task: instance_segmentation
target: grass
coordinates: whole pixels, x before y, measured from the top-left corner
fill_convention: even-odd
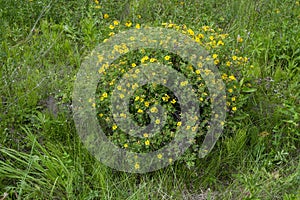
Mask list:
[[[228,0],[186,1],[136,0],[95,2],[86,0],[75,2],[58,0],[32,1],[0,1],[0,134],[0,199],[233,199],[280,199],[291,200],[300,198],[299,130],[300,120],[299,100],[300,58],[300,8],[299,1],[291,0],[278,1],[274,0],[240,1]],[[116,19],[123,23],[129,20],[158,27],[162,22],[171,22],[196,29],[208,24],[222,28],[235,41],[239,34],[243,39],[242,53],[250,58],[252,66],[241,71],[245,81],[254,82],[256,91],[250,93],[247,103],[243,109],[244,117],[236,118],[232,121],[232,131],[226,130],[210,154],[206,158],[196,160],[195,166],[190,167],[179,162],[157,171],[144,174],[133,174],[116,171],[101,164],[87,151],[77,136],[71,112],[71,97],[75,76],[86,55],[107,36],[108,26]],[[237,49],[237,43],[232,41],[230,48]],[[109,14],[108,20],[103,18],[104,14]]]

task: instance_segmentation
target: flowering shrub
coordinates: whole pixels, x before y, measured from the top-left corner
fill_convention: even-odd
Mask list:
[[[140,86],[136,83],[131,84],[127,83],[126,88],[122,88],[119,84],[116,88],[117,81],[126,73],[130,71],[134,72],[135,76],[141,76],[140,71],[137,66],[155,63],[160,63],[176,70],[185,76],[188,81],[181,82],[180,86],[185,87],[188,83],[192,85],[199,101],[200,114],[199,118],[200,122],[198,129],[197,135],[188,151],[182,158],[189,166],[193,165],[205,134],[210,125],[209,121],[211,113],[211,99],[205,82],[200,75],[200,70],[194,68],[192,64],[173,53],[168,52],[164,50],[150,49],[140,49],[130,52],[126,50],[126,46],[118,46],[118,51],[122,51],[126,53],[108,66],[102,66],[98,72],[102,74],[97,89],[95,103],[91,99],[92,106],[97,107],[99,121],[109,139],[116,145],[129,151],[138,152],[151,152],[160,149],[171,141],[175,135],[176,129],[182,125],[180,118],[181,112],[180,105],[176,96],[172,91],[165,86],[153,83]],[[173,29],[190,37],[196,42],[210,52],[213,62],[217,67],[226,86],[227,94],[227,120],[224,124],[227,131],[234,131],[236,119],[246,117],[241,108],[246,102],[248,93],[254,91],[249,83],[245,83],[242,73],[244,67],[250,67],[249,59],[240,55],[240,48],[243,40],[240,36],[235,40],[231,39],[228,34],[224,34],[221,29],[208,26],[192,29],[185,26],[171,23],[162,23],[163,28]],[[134,95],[130,97],[129,106],[130,117],[125,113],[120,113],[118,117],[125,119],[132,119],[140,126],[145,126],[152,120],[158,125],[162,123],[159,119],[150,119],[149,113],[161,115],[159,107],[162,107],[166,113],[165,125],[154,135],[144,132],[142,138],[138,137],[133,137],[119,127],[114,121],[111,109],[111,99],[113,90],[119,90],[119,98],[123,99],[128,94],[126,90],[132,90]],[[114,20],[109,26],[105,33],[110,37],[116,34],[118,31],[132,28],[139,29],[143,26],[138,23],[134,24],[129,21],[122,24],[117,20]],[[191,130],[197,127],[185,126],[186,130]],[[163,159],[163,155],[157,155],[158,159]],[[134,167],[139,168],[139,164]],[[232,46],[237,46],[233,49],[232,50]]]

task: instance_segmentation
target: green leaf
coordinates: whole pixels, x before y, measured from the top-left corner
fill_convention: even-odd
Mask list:
[[[257,91],[257,89],[256,88],[252,88],[244,87],[242,90],[242,92],[248,93],[252,93]]]

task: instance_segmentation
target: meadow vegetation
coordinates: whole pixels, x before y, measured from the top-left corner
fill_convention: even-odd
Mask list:
[[[86,0],[78,1],[46,0],[8,1],[0,0],[0,169],[0,199],[177,199],[277,199],[292,200],[300,199],[300,133],[299,129],[300,123],[300,2],[296,0],[258,0],[254,1],[238,0],[187,0],[183,1],[175,0],[103,0]],[[200,131],[192,146],[179,160],[160,170],[143,174],[134,174],[116,171],[98,162],[87,150],[77,135],[72,115],[72,94],[77,72],[85,58],[99,44],[121,31],[144,28],[148,26],[159,27],[175,30],[186,35],[210,52],[214,63],[218,68],[226,86],[227,100],[227,118],[224,131],[212,151],[204,158],[197,158],[197,152],[207,128],[210,101],[208,92],[199,72],[192,67],[190,63],[171,53],[162,50],[142,49],[128,53],[110,65],[97,88],[97,100],[89,102],[99,110],[99,121],[106,129],[107,136],[118,146],[131,151],[146,152],[158,149],[173,137],[173,130],[182,125],[175,115],[168,115],[168,125],[162,130],[162,134],[150,139],[146,132],[143,139],[138,140],[121,131],[113,121],[109,111],[109,98],[117,77],[141,64],[162,63],[174,68],[189,78],[198,93],[199,105],[202,110]],[[175,96],[166,87],[149,85],[138,88],[137,84],[130,86],[135,92],[131,99],[130,112],[141,126],[149,122],[146,112],[150,108],[155,113],[155,105],[159,104],[172,114],[178,112],[179,105]]]

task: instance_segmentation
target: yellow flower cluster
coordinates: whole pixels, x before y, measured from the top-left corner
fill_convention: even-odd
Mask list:
[[[191,28],[187,28],[186,25],[177,25],[171,22],[162,24],[167,28],[175,29],[191,38],[205,48],[210,50],[212,56],[199,58],[196,63],[197,67],[191,64],[179,61],[180,71],[188,78],[184,81],[178,81],[179,87],[185,87],[190,83],[198,93],[199,103],[206,108],[210,100],[213,101],[208,95],[205,81],[201,79],[201,76],[214,77],[214,71],[205,66],[206,61],[216,64],[221,73],[222,81],[226,84],[226,104],[229,112],[234,113],[240,109],[239,98],[239,84],[238,80],[239,74],[233,73],[239,71],[234,69],[249,61],[247,57],[240,56],[243,39],[240,35],[233,41],[237,48],[229,51],[226,46],[228,34],[224,34],[218,29],[214,30],[212,26],[204,26],[197,29]],[[172,65],[179,60],[172,54],[168,55],[159,51],[154,53],[148,49],[140,49],[132,54],[130,52],[131,48],[124,43],[113,46],[114,53],[128,54],[118,60],[113,64],[108,65],[102,62],[106,59],[106,56],[98,55],[98,63],[102,63],[98,73],[108,74],[104,79],[108,88],[115,89],[112,87],[122,72],[125,78],[136,78],[140,76],[143,71],[137,65],[145,66],[148,64],[161,61],[165,64]],[[134,82],[128,83],[124,86],[116,86],[115,88],[118,92],[119,98],[122,99],[131,92],[134,91],[135,95],[130,100],[131,104],[130,111],[137,122],[143,124],[145,121],[146,112],[158,113],[158,104],[162,104],[166,108],[168,112],[173,112],[179,105],[176,99],[166,90],[161,88],[159,84],[155,84],[147,85],[147,89]],[[203,127],[184,124],[174,116],[168,115],[166,127],[170,126],[174,130],[162,130],[162,134],[155,134],[155,137],[149,137],[149,133],[143,133],[143,137],[138,139],[132,138],[125,133],[110,119],[109,126],[113,130],[112,141],[118,141],[121,148],[128,148],[135,151],[151,151],[159,146],[158,142],[164,143],[174,137],[175,133],[174,129],[195,131]],[[141,25],[137,23],[135,24],[131,21],[127,21],[121,24],[118,20],[112,20],[110,27],[107,27],[108,30],[114,30],[114,32],[106,32],[112,37],[117,30],[126,29],[132,27],[136,29],[140,29]],[[109,98],[109,89],[107,92],[101,91],[99,95],[100,100],[103,105],[107,105]],[[106,118],[111,119],[105,110],[100,110],[99,113],[102,121]],[[156,159],[169,159],[169,163],[173,162],[172,158],[169,158],[162,154],[155,154]],[[141,165],[137,160],[131,164],[136,169],[140,169]],[[154,118],[154,124],[160,125],[164,122],[159,118]],[[120,112],[119,117],[126,118],[130,116]],[[127,41],[133,41],[139,38],[129,37]],[[161,83],[167,83],[168,80],[160,79]],[[124,73],[128,70],[132,70],[135,73]],[[160,72],[152,72],[154,76]],[[217,113],[214,117],[218,118]],[[155,93],[159,90],[159,94]],[[150,119],[148,115],[147,121]],[[190,58],[194,59],[192,55]]]
[[[114,49],[112,53],[114,54],[115,52],[119,52],[120,54],[124,54],[130,51],[129,50],[129,49],[125,43],[120,44],[122,45],[116,45],[115,44]]]
[[[168,102],[170,98],[171,97],[167,94],[164,94],[163,98],[162,96],[162,100],[165,102]]]
[[[141,60],[141,63],[145,63],[145,61],[149,60],[149,57],[148,56],[144,56]]]

